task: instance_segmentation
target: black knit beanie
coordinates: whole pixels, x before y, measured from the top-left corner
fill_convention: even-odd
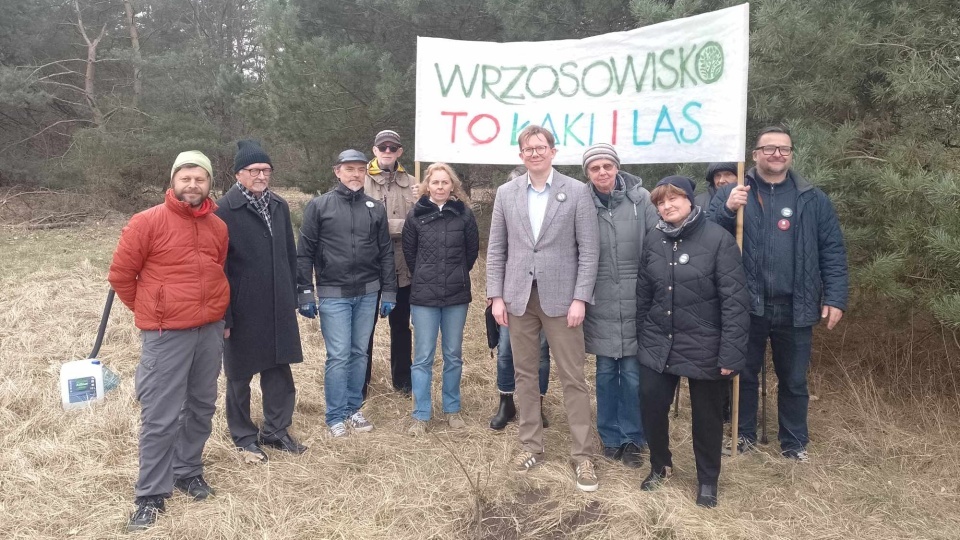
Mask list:
[[[694,193],[695,185],[693,179],[683,176],[676,175],[672,176],[669,176],[662,179],[656,184],[656,188],[663,185],[671,185],[684,191],[691,203],[691,205],[695,205],[695,198]]]
[[[259,163],[264,163],[272,166],[272,162],[267,154],[261,147],[258,141],[254,140],[241,140],[237,142],[238,150],[235,156],[234,165],[234,172],[235,174],[252,164]]]

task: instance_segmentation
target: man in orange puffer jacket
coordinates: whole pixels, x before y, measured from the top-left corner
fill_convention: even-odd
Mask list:
[[[136,396],[141,405],[141,427],[139,439],[139,476],[135,490],[137,508],[128,523],[128,531],[144,530],[154,524],[174,486],[199,501],[215,492],[204,480],[201,453],[211,432],[223,346],[224,316],[229,300],[229,286],[223,269],[228,247],[228,229],[222,220],[214,214],[217,206],[209,196],[213,173],[209,158],[196,150],[179,154],[171,171],[171,183],[163,203],[135,215],[123,230],[107,278],[123,303],[135,313],[135,324],[142,332],[142,355],[136,371]]]

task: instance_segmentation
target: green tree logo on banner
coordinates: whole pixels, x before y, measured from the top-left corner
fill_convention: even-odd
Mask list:
[[[697,73],[702,82],[709,84],[716,82],[723,74],[724,56],[722,47],[716,41],[712,41],[705,44],[696,55],[696,65]]]

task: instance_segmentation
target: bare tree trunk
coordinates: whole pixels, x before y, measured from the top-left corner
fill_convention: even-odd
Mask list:
[[[134,11],[131,0],[124,0],[124,4],[131,40],[131,44],[134,55],[133,84],[133,108],[138,108],[142,90],[141,71],[142,59],[139,42],[139,36],[138,31],[134,17]]]
[[[92,114],[94,125],[98,127],[103,124],[103,116],[97,105],[95,95],[95,78],[96,52],[100,41],[104,37],[107,25],[105,23],[96,39],[90,40],[85,29],[78,0],[74,0],[74,4],[77,16],[77,27],[87,46],[87,50],[86,69],[84,79],[84,98]]]

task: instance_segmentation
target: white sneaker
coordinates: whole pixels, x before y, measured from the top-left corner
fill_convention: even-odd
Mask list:
[[[360,411],[356,411],[347,421],[350,426],[354,431],[361,432],[368,432],[373,430],[374,428],[373,424],[368,421]]]
[[[347,436],[347,432],[345,424],[343,422],[339,422],[329,427],[329,432],[331,437],[335,438],[339,438]]]

